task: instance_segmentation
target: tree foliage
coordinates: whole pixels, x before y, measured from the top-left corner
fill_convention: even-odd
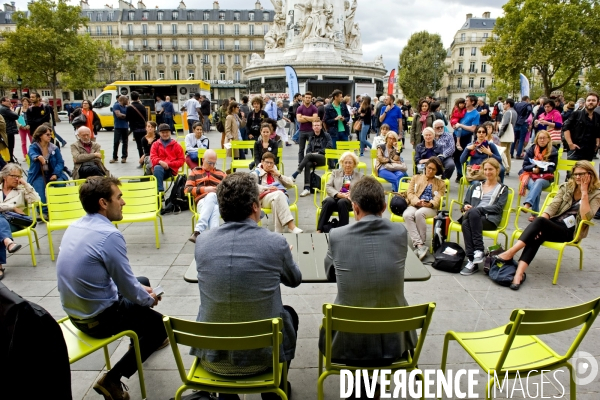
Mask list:
[[[483,53],[490,56],[489,60],[496,78],[509,82],[517,79],[520,73],[535,70],[541,79],[545,94],[550,95],[553,91],[561,89],[576,81],[580,70],[586,67],[597,65],[600,61],[600,48],[594,43],[600,32],[600,26],[596,23],[600,17],[600,9],[598,0],[559,0],[552,2],[544,0],[510,0],[503,6],[504,16],[498,18],[493,32],[497,39],[489,41],[482,49]]]
[[[407,44],[403,49],[400,55],[398,71],[398,84],[408,99],[415,102],[421,98],[432,94],[441,88],[442,79],[446,70],[445,62],[446,54],[440,35],[423,31],[412,34]]]
[[[136,60],[128,59],[126,52],[124,49],[114,47],[109,41],[99,42],[99,59],[98,70],[100,80],[105,84],[111,83],[117,80],[127,79],[127,72],[136,69]]]
[[[18,11],[13,14],[13,19],[16,24],[16,32],[2,32],[5,41],[0,44],[0,59],[8,60],[11,71],[20,75],[27,86],[34,87],[50,87],[54,97],[60,80],[64,81],[62,86],[68,85],[72,87],[93,81],[97,70],[97,44],[87,35],[78,34],[79,28],[86,25],[87,19],[81,15],[81,7],[69,5],[66,0],[38,0],[28,4],[29,13]]]

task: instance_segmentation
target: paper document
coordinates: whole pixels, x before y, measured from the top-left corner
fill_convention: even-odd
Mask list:
[[[451,255],[456,255],[458,251],[450,247],[446,247],[446,248],[443,252],[444,254]]]
[[[538,160],[530,159],[533,164],[534,164],[538,167],[544,170],[547,170],[549,166],[554,165],[556,164],[552,162]]]

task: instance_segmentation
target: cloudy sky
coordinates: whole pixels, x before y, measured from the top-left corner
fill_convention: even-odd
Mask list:
[[[384,58],[384,62],[388,70],[396,68],[400,51],[407,42],[412,33],[425,30],[431,33],[440,33],[445,46],[449,47],[457,30],[463,25],[467,12],[479,17],[488,10],[493,18],[498,17],[502,11],[501,7],[507,0],[374,0],[358,0],[358,5],[355,21],[359,23],[362,35],[363,57],[365,61],[372,60],[381,53]],[[219,0],[220,8],[225,9],[244,8],[248,9],[253,8],[255,0]],[[156,0],[143,0],[148,8],[153,8],[157,5],[174,8],[179,4],[179,0],[162,1]],[[212,8],[212,0],[184,0],[188,8]],[[103,8],[106,3],[118,7],[118,0],[88,0],[91,8]],[[25,9],[27,0],[16,0],[18,9]],[[264,8],[273,9],[270,0],[260,0]],[[138,0],[132,0],[135,5]],[[72,1],[73,5],[79,2]]]

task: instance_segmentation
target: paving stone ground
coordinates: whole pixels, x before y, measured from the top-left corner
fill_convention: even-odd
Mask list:
[[[494,285],[482,272],[468,277],[440,272],[428,267],[432,275],[430,281],[405,283],[405,295],[410,304],[436,302],[437,306],[419,363],[421,368],[440,368],[444,335],[448,330],[467,331],[482,330],[505,324],[513,308],[545,308],[569,306],[600,297],[600,265],[599,228],[593,227],[582,245],[585,251],[583,272],[578,269],[578,250],[566,249],[557,286],[551,284],[558,252],[541,249],[528,271],[528,280],[518,292]],[[161,284],[166,293],[156,310],[162,313],[194,320],[200,305],[198,287],[183,280],[184,272],[194,257],[194,246],[186,240],[190,234],[190,211],[175,215],[164,215],[164,234],[160,235],[161,249],[155,249],[152,223],[119,224],[128,245],[128,253],[134,274],[148,276],[153,285]],[[289,379],[293,386],[295,399],[316,399],[316,385],[318,374],[317,342],[322,303],[334,301],[337,289],[334,283],[307,283],[293,289],[282,286],[284,304],[292,305],[300,316],[296,356],[291,365]],[[57,290],[55,264],[50,259],[47,233],[44,224],[38,225],[41,250],[36,250],[38,266],[32,267],[26,238],[15,239],[24,246],[18,253],[9,257],[4,284],[27,299],[43,306],[57,319],[65,316]],[[171,350],[167,347],[151,356],[144,364],[148,399],[168,400],[181,384]],[[101,399],[91,387],[105,370],[102,351],[71,365],[73,399]],[[126,164],[107,164],[112,154],[113,133],[101,131],[97,140],[106,152],[107,166],[115,176],[136,175],[141,171],[135,168],[137,151],[134,141],[129,142],[129,158]],[[299,226],[307,232],[315,231],[315,208],[311,196],[299,200]],[[600,321],[596,323],[581,345],[580,350],[590,353],[600,363]],[[451,344],[449,355],[450,368],[478,368],[469,356],[456,344]],[[559,352],[565,352],[578,331],[574,330],[549,336],[543,338]],[[600,399],[600,380],[598,376],[593,383],[578,387],[578,400]],[[297,164],[298,146],[284,147],[285,173],[290,176]],[[554,378],[544,385],[544,396],[568,397]],[[339,378],[332,376],[325,383],[327,399],[339,399]],[[112,362],[119,359],[129,345],[125,340],[110,346]],[[137,374],[125,382],[129,387],[132,400],[141,398]],[[522,162],[514,159],[512,172],[505,182],[515,189],[518,184],[517,174]],[[59,123],[58,131],[70,144],[75,140],[70,124]],[[220,134],[213,130],[209,135],[213,149],[219,145]],[[483,397],[486,375],[480,370],[478,392]],[[190,365],[192,361],[185,346],[181,346],[185,364]],[[565,370],[559,379],[568,392],[568,375]],[[73,167],[69,149],[62,153],[67,165]],[[58,251],[63,232],[54,233],[55,247]],[[458,185],[452,182],[451,198],[457,198]],[[19,137],[14,150],[22,162]],[[411,150],[409,144],[403,155],[409,159]],[[260,399],[259,395],[246,395],[244,399]],[[523,398],[522,392],[516,391],[513,398]],[[509,236],[513,229],[513,214],[509,227]],[[533,397],[535,387],[530,385],[530,392]],[[267,227],[273,230],[272,218]],[[365,160],[370,167],[369,157]]]

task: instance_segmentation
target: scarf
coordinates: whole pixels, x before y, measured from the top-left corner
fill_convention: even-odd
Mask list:
[[[519,193],[521,197],[525,196],[528,182],[530,178],[533,173],[528,171],[524,171],[520,176],[520,182],[521,182],[520,186]],[[539,145],[535,145],[534,150],[534,160],[543,161],[550,150],[551,145],[547,145],[542,151]]]
[[[483,142],[480,143],[477,141],[474,142],[475,146],[470,152],[469,151],[470,156],[474,156],[476,153],[477,149]]]
[[[421,129],[422,133],[423,131],[426,126],[426,121],[429,114],[429,111],[423,112],[421,110],[420,115]]]

